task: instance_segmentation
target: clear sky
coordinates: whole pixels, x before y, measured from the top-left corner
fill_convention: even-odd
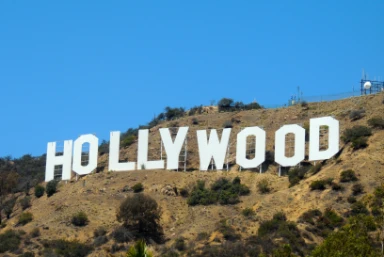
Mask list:
[[[299,85],[305,95],[322,95],[352,91],[353,86],[358,87],[363,67],[371,77],[384,75],[384,1],[147,1],[69,1],[38,1],[2,0],[0,4],[0,106],[1,113],[0,136],[0,156],[10,155],[17,157],[27,154],[38,155],[45,153],[47,142],[78,138],[80,134],[95,133],[101,139],[108,139],[110,130],[124,131],[128,128],[146,123],[167,106],[187,108],[196,105],[208,105],[210,101],[228,97],[248,103],[255,99],[263,105],[285,104]]]

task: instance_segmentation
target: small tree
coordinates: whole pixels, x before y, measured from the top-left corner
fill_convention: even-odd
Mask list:
[[[23,210],[27,209],[27,208],[31,207],[31,197],[27,196],[25,197],[20,200],[20,204]]]
[[[57,191],[57,186],[58,182],[56,180],[52,180],[48,182],[46,186],[46,192],[48,197],[49,197],[56,193]]]
[[[218,103],[218,107],[219,111],[228,111],[230,110],[232,106],[234,101],[232,100],[234,99],[226,98],[222,98]]]
[[[72,220],[71,221],[73,225],[78,226],[86,226],[89,222],[89,220],[85,212],[81,211],[72,216]]]
[[[136,184],[132,187],[132,188],[134,192],[134,193],[138,193],[143,191],[144,189],[144,185],[143,187],[142,183],[138,183]]]
[[[37,198],[39,198],[44,195],[45,191],[45,188],[41,185],[36,185],[34,191],[35,189],[34,193]]]
[[[129,197],[124,200],[121,204],[117,213],[117,217],[118,221],[121,221],[126,228],[133,232],[136,237],[147,238],[151,238],[158,242],[163,242],[163,230],[160,224],[160,208],[155,200],[149,196],[139,193]]]

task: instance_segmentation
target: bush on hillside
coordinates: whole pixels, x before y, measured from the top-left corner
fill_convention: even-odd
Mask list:
[[[36,185],[34,191],[35,196],[38,198],[42,197],[44,195],[45,191],[45,187],[41,185]]]
[[[58,181],[54,180],[52,180],[48,182],[46,186],[46,192],[48,197],[49,197],[56,193],[57,191],[57,189]]]
[[[270,184],[268,180],[269,179],[263,178],[265,179],[260,180],[257,184],[258,191],[263,194],[268,193],[271,191]]]
[[[312,190],[325,190],[326,187],[325,187],[327,183],[325,180],[316,180],[314,181],[310,184],[311,191]]]
[[[33,220],[33,216],[32,213],[28,212],[22,212],[24,213],[20,213],[22,214],[20,215],[18,223],[22,225],[24,225],[32,221]]]
[[[13,197],[12,198],[5,202],[3,206],[4,212],[7,218],[8,219],[9,219],[11,214],[12,214],[16,201],[16,199],[17,198]]]
[[[368,125],[372,127],[373,128],[384,129],[384,119],[380,117],[376,117],[378,116],[374,117],[368,120]]]
[[[364,118],[365,113],[365,110],[354,110],[350,112],[349,117],[351,121],[355,121],[361,119],[363,116]]]
[[[40,230],[39,228],[33,228],[30,233],[30,236],[33,238],[39,237],[41,235]]]
[[[354,194],[355,196],[363,193],[364,189],[365,188],[361,185],[363,184],[358,183],[356,185],[355,183],[352,187],[353,196]]]
[[[366,215],[370,214],[369,213],[368,209],[366,207],[363,202],[358,201],[354,203],[351,206],[351,215],[354,216],[361,214]]]
[[[358,178],[356,176],[354,171],[352,170],[344,170],[346,171],[342,171],[340,175],[340,182],[353,182],[358,180]]]
[[[160,208],[155,200],[149,196],[139,193],[132,196],[128,196],[121,204],[118,210],[117,215],[117,219],[122,222],[125,228],[129,229],[136,238],[144,238],[148,240],[151,239],[157,242],[162,242],[164,238],[163,230],[160,224]]]
[[[142,183],[138,183],[136,184],[132,187],[132,188],[134,192],[134,193],[138,193],[143,191],[144,189],[144,185],[143,187]]]
[[[197,182],[189,196],[188,201],[188,205],[206,205],[213,204],[218,202],[223,205],[230,204],[235,204],[239,202],[239,196],[247,195],[250,191],[248,187],[242,184],[240,178],[236,176],[231,183],[227,178],[221,178],[217,180],[211,185],[211,189],[205,188],[205,181],[197,181]]]
[[[237,233],[236,232],[234,228],[230,225],[226,223],[228,222],[226,220],[222,220],[218,223],[218,227],[217,230],[221,233],[222,233],[225,240],[232,241],[236,241],[240,239],[241,237],[241,235]]]
[[[360,138],[353,139],[352,142],[352,148],[355,150],[366,148],[368,145],[367,141],[369,140],[365,137],[358,137]]]
[[[218,105],[218,110],[221,111],[230,111],[231,108],[234,102],[233,99],[227,98],[223,98],[220,100],[219,101],[217,105]]]
[[[14,251],[18,249],[21,241],[21,237],[19,232],[12,230],[8,230],[1,234],[0,235],[0,253],[4,253],[8,251]]]
[[[72,224],[76,226],[86,226],[89,222],[89,220],[85,212],[81,211],[79,211],[79,212],[73,215],[71,221]]]
[[[368,137],[372,135],[372,133],[371,129],[365,126],[359,125],[357,125],[353,127],[345,130],[343,134],[342,139],[345,143],[347,143],[355,141],[360,138],[364,137]]]
[[[310,168],[306,166],[301,166],[299,167],[295,167],[289,170],[288,173],[288,179],[290,183],[290,187],[291,187],[297,184],[303,179]]]
[[[23,198],[20,201],[20,205],[22,208],[22,210],[24,210],[30,207],[31,207],[31,197],[27,196]]]
[[[256,213],[252,208],[246,207],[248,208],[243,209],[241,213],[242,213],[243,216],[248,217],[252,217],[256,215]]]
[[[43,245],[48,252],[50,250],[61,256],[68,257],[85,257],[90,254],[93,250],[93,247],[89,245],[85,244],[82,243],[77,240],[72,240],[72,241],[61,239],[57,240],[47,240],[43,241]]]

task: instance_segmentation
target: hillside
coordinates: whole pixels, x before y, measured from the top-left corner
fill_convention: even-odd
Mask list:
[[[22,211],[17,203],[9,220],[5,219],[6,226],[0,230],[0,234],[9,229],[21,229],[28,233],[36,227],[40,228],[41,235],[37,238],[32,238],[29,243],[23,241],[23,248],[40,256],[42,247],[42,241],[46,239],[77,239],[85,243],[93,243],[93,231],[102,225],[109,233],[121,224],[116,220],[116,212],[122,200],[135,193],[127,189],[140,182],[144,187],[144,193],[155,199],[162,209],[161,221],[167,242],[162,246],[153,245],[153,251],[159,255],[161,248],[173,246],[176,239],[183,237],[189,246],[196,249],[205,245],[219,245],[224,242],[223,233],[218,230],[218,222],[224,219],[243,239],[257,234],[261,222],[268,220],[277,212],[284,212],[289,221],[298,222],[298,227],[303,234],[310,234],[303,238],[308,245],[320,243],[325,239],[307,229],[309,225],[299,221],[299,217],[308,210],[318,209],[323,212],[329,207],[342,217],[350,210],[351,204],[346,200],[352,193],[353,183],[339,183],[341,171],[354,170],[360,183],[364,189],[364,193],[356,196],[357,200],[365,201],[372,192],[384,182],[383,166],[384,130],[374,129],[372,135],[368,139],[368,145],[365,149],[352,150],[351,143],[345,144],[341,141],[341,151],[339,155],[323,163],[320,172],[308,175],[292,188],[285,170],[284,176],[278,177],[278,167],[275,163],[264,167],[261,175],[258,170],[241,170],[235,163],[235,144],[236,135],[242,127],[253,126],[262,126],[267,133],[267,150],[273,151],[275,130],[286,124],[299,124],[305,127],[311,117],[334,116],[340,123],[340,136],[345,130],[357,125],[367,126],[368,120],[376,116],[383,117],[384,107],[382,93],[330,102],[310,103],[306,106],[299,105],[278,109],[264,109],[229,112],[220,112],[215,108],[207,108],[203,114],[182,117],[173,121],[165,121],[150,129],[150,160],[160,159],[160,136],[158,129],[162,127],[172,127],[189,126],[187,171],[145,170],[126,172],[107,172],[108,153],[99,156],[99,173],[92,174],[67,183],[61,182],[57,193],[50,197],[44,196],[40,198],[32,197],[31,207],[26,209],[33,214],[33,221],[23,226],[15,226]],[[222,128],[224,124],[231,124],[232,128],[229,161],[229,172],[212,171],[204,172],[198,171],[198,159],[196,129]],[[204,180],[208,186],[218,179],[224,177],[231,180],[238,176],[242,183],[249,187],[251,194],[240,197],[240,203],[229,205],[214,204],[205,206],[200,205],[188,206],[187,199],[179,195],[180,189],[187,189],[190,193],[198,180]],[[312,181],[330,178],[343,186],[345,190],[333,190],[331,186],[326,186],[326,190],[311,190],[310,186]],[[89,256],[120,256],[124,251],[110,251],[114,243],[111,238],[107,243],[95,249]],[[86,213],[90,221],[88,225],[83,227],[76,227],[71,224],[71,216],[80,210]],[[129,146],[121,149],[121,159],[136,160],[137,141]],[[271,189],[269,193],[263,194],[258,191],[258,183],[264,179],[268,179]],[[249,207],[257,213],[253,218],[245,217],[241,211]],[[357,120],[351,119],[350,113],[360,110],[366,111]],[[208,233],[207,238],[197,241],[196,236]],[[311,166],[315,163],[303,162],[303,166]],[[25,193],[16,193],[20,200]],[[18,256],[14,253],[6,253],[10,256]],[[179,256],[186,256],[184,252]]]

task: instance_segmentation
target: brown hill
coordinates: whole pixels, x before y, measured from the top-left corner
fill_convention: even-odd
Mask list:
[[[335,191],[330,188],[320,191],[310,189],[309,184],[315,180],[331,178],[338,182],[342,170],[354,169],[367,194],[371,193],[374,187],[379,186],[384,180],[382,169],[384,162],[382,155],[384,144],[384,130],[375,130],[369,139],[367,148],[353,151],[350,144],[340,146],[345,148],[338,157],[325,162],[320,172],[305,179],[295,186],[289,187],[288,176],[277,176],[278,166],[274,164],[261,174],[256,171],[239,170],[235,163],[235,143],[236,134],[242,127],[253,126],[262,126],[267,133],[267,149],[273,150],[274,132],[284,124],[300,124],[304,126],[310,118],[328,116],[333,116],[340,121],[340,136],[347,129],[355,125],[367,125],[368,119],[377,116],[383,117],[384,107],[382,93],[330,102],[312,103],[305,107],[299,105],[280,109],[266,109],[218,113],[216,109],[202,115],[182,117],[176,121],[166,122],[150,130],[150,159],[160,159],[160,142],[159,127],[189,126],[188,149],[189,161],[187,167],[189,171],[185,172],[158,170],[149,171],[145,170],[126,172],[107,172],[108,155],[100,156],[99,166],[104,168],[103,172],[89,175],[78,180],[59,184],[59,192],[50,197],[32,198],[32,206],[29,210],[34,216],[34,220],[21,228],[28,233],[38,226],[41,230],[41,235],[36,243],[43,239],[77,239],[83,242],[93,242],[93,230],[102,225],[110,232],[120,224],[116,220],[116,211],[121,201],[134,192],[123,190],[126,186],[131,187],[140,181],[144,186],[144,193],[154,198],[162,208],[161,222],[167,239],[166,246],[172,245],[177,238],[184,237],[189,242],[193,242],[199,234],[206,232],[211,237],[201,242],[208,244],[223,241],[222,235],[217,232],[217,223],[223,218],[245,237],[257,234],[257,230],[261,221],[270,219],[274,213],[281,211],[285,212],[289,220],[296,221],[303,212],[312,209],[324,210],[329,207],[341,214],[345,213],[351,206],[346,200],[351,193],[352,184],[346,184],[344,191]],[[196,180],[204,180],[209,185],[219,178],[224,177],[231,179],[240,176],[242,182],[250,188],[252,194],[241,197],[241,202],[233,205],[188,206],[185,198],[176,195],[174,187],[179,193],[182,188],[191,190]],[[209,171],[205,172],[198,171],[197,141],[195,136],[198,129],[222,128],[227,120],[233,124],[229,161],[230,159],[230,172]],[[86,213],[90,221],[86,227],[74,227],[70,221],[72,215],[81,210]],[[121,150],[121,159],[136,160],[137,144]],[[21,207],[16,205],[15,210],[1,232],[14,227],[21,212]],[[113,240],[93,252],[90,256],[109,256]],[[258,182],[266,178],[270,183],[272,191],[267,194],[258,193]],[[356,110],[365,110],[365,116],[352,122],[348,114]],[[249,219],[243,216],[241,211],[246,208],[251,208],[256,211],[256,219]],[[319,243],[322,239],[314,234],[305,241],[309,243]],[[38,253],[38,249],[25,244],[25,248]],[[192,119],[197,119],[199,124],[193,125]],[[304,230],[305,225],[300,223],[299,228]]]

